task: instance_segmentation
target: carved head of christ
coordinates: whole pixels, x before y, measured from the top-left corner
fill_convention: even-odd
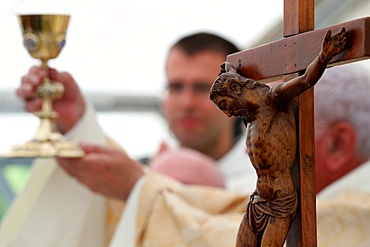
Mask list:
[[[243,117],[245,121],[252,122],[254,118],[256,112],[259,107],[259,104],[262,98],[265,98],[261,95],[267,95],[266,94],[269,89],[267,85],[259,83],[251,79],[245,78],[234,72],[226,72],[219,75],[213,84],[210,93],[210,98],[220,110],[224,112],[228,117],[234,116],[237,117]],[[258,89],[263,89],[262,91]],[[264,92],[263,94],[260,92]]]

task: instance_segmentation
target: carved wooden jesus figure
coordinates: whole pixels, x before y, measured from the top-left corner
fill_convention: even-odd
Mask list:
[[[213,84],[210,95],[211,100],[228,116],[242,117],[248,125],[246,144],[249,156],[258,176],[256,189],[252,194],[238,232],[237,246],[283,246],[290,226],[295,216],[297,205],[297,198],[292,179],[292,170],[296,154],[297,142],[293,99],[315,85],[324,72],[329,61],[344,50],[347,42],[347,37],[344,27],[338,33],[332,36],[329,29],[326,33],[320,54],[307,68],[305,74],[289,81],[278,84],[271,88],[265,84],[240,76],[232,65],[226,62],[223,65],[219,76]]]

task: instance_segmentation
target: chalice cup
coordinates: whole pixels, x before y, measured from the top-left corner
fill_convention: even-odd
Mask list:
[[[68,141],[56,128],[55,120],[58,116],[58,113],[54,111],[52,105],[53,101],[63,96],[64,88],[61,83],[52,81],[49,76],[49,72],[48,61],[58,56],[65,44],[66,32],[70,17],[69,15],[18,15],[18,19],[22,30],[23,38],[23,43],[26,48],[32,57],[40,60],[42,68],[45,70],[45,78],[41,85],[36,90],[35,97],[40,97],[42,100],[42,105],[40,111],[33,113],[40,118],[39,128],[33,138],[24,144],[14,146],[6,156],[11,157],[52,157],[56,156],[67,157],[82,157],[84,154],[83,150],[76,144]]]

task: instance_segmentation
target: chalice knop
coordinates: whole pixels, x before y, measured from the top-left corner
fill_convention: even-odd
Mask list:
[[[32,57],[40,60],[42,68],[45,70],[45,77],[43,83],[36,88],[35,97],[40,97],[42,100],[42,105],[40,111],[33,113],[40,118],[39,128],[33,138],[25,144],[14,146],[6,156],[11,157],[51,157],[55,156],[68,157],[80,157],[85,154],[77,144],[70,142],[57,130],[55,120],[58,116],[58,113],[54,111],[52,105],[53,101],[63,96],[64,88],[61,83],[52,81],[49,76],[48,60],[56,58],[65,44],[66,32],[70,17],[69,15],[18,15],[18,19],[22,30],[23,38],[23,43],[26,48]]]

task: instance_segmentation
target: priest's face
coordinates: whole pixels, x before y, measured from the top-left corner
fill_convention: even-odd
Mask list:
[[[199,151],[204,152],[212,146],[218,145],[218,143],[223,141],[227,138],[231,138],[233,126],[233,120],[226,117],[222,111],[218,110],[209,98],[210,89],[220,69],[220,65],[226,58],[224,54],[206,51],[193,55],[189,55],[176,47],[170,51],[166,65],[167,81],[167,92],[163,100],[162,106],[164,114],[169,124],[171,130],[180,143],[181,146],[195,149]]]

